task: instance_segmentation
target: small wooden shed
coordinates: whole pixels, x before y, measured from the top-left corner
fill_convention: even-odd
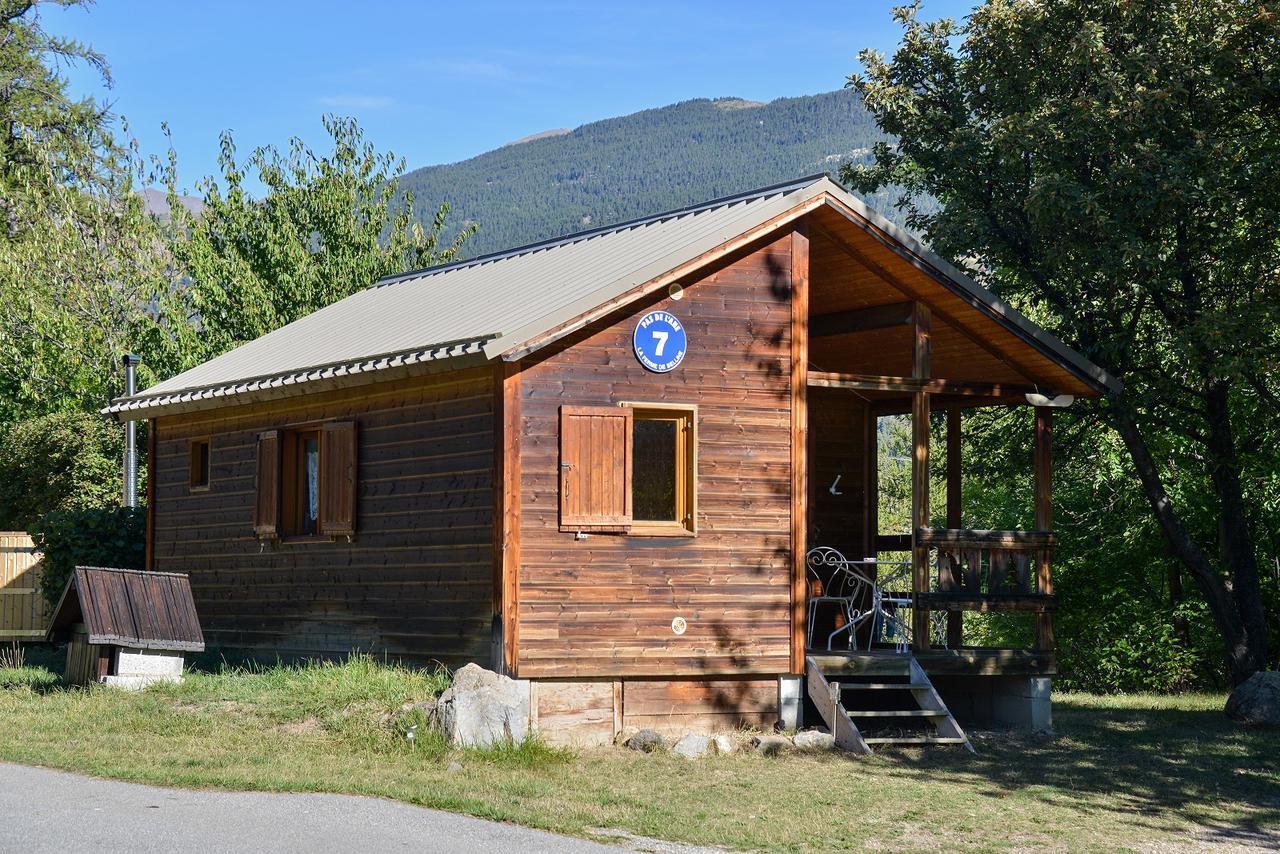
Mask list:
[[[98,682],[129,688],[140,688],[158,681],[180,682],[184,667],[184,653],[204,651],[205,645],[187,576],[183,574],[96,567],[77,567],[53,613],[47,640],[67,643],[65,682],[82,685]]]

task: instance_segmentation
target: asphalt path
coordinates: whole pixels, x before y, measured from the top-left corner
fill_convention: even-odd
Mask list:
[[[201,791],[162,788],[86,777],[52,770],[0,763],[0,851],[30,854],[74,854],[78,852],[128,852],[138,854],[181,852],[304,852],[308,854],[327,852],[502,852],[574,854],[608,854],[628,850],[516,826],[374,798],[343,795]]]

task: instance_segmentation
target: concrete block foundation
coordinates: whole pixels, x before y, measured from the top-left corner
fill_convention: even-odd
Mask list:
[[[109,675],[102,677],[102,683],[130,690],[137,690],[158,682],[178,683],[182,681],[184,666],[184,656],[182,652],[163,650],[152,650],[123,647],[112,648],[112,662]]]
[[[1028,732],[1052,732],[1051,679],[1047,677],[1019,676],[983,676],[979,677],[959,676],[934,676],[932,680],[937,690],[962,727],[973,729],[998,729]]]

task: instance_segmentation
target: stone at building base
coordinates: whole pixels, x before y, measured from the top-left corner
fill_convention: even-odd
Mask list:
[[[629,749],[647,753],[665,749],[665,741],[662,735],[653,729],[641,729],[626,739],[625,744]]]
[[[1280,726],[1280,671],[1261,671],[1254,674],[1247,680],[1236,687],[1229,696],[1224,711],[1228,717],[1241,723],[1253,725]]]
[[[672,752],[690,760],[703,758],[710,752],[711,742],[710,738],[705,735],[690,733],[681,738],[672,748]]]
[[[760,754],[770,756],[789,750],[793,747],[792,741],[784,736],[780,735],[766,735],[754,736],[751,741],[752,747]]]
[[[453,682],[440,696],[436,713],[442,730],[453,747],[485,747],[497,744],[523,742],[529,733],[530,721],[530,693],[528,680],[514,680],[471,663],[456,671]]]
[[[830,751],[835,749],[835,740],[832,734],[824,730],[814,729],[797,732],[792,741],[797,749],[808,751]]]
[[[932,681],[948,708],[963,727],[974,729],[998,729],[1043,733],[1052,731],[1051,679],[1047,677],[1013,676],[933,676]]]
[[[184,666],[183,652],[119,647],[112,650],[112,675],[104,676],[101,680],[103,684],[128,690],[140,690],[152,684],[163,683],[177,684],[182,681]]]

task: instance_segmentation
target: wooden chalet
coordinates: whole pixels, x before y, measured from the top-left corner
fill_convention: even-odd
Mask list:
[[[606,740],[625,727],[715,728],[796,720],[801,694],[846,744],[863,747],[858,705],[928,720],[927,738],[957,738],[948,706],[964,717],[1044,723],[1053,659],[1051,408],[1036,408],[1034,531],[990,531],[959,513],[959,420],[964,409],[1105,394],[1119,384],[824,176],[813,178],[387,280],[132,397],[115,400],[107,411],[122,420],[149,420],[148,568],[188,574],[209,646],[269,656],[336,656],[357,649],[422,661],[481,662],[531,683],[533,717],[577,724],[583,740]],[[912,651],[807,649],[806,550],[828,545],[858,559],[909,551]],[[910,413],[914,432],[912,531],[882,535],[877,521],[876,418]],[[1037,620],[1036,642],[1028,649],[976,649],[963,645],[962,612],[1025,609]],[[947,518],[943,528],[928,519],[929,414],[948,413]],[[914,696],[902,710],[871,702],[886,683]],[[943,632],[929,613],[948,613]],[[866,703],[848,693],[865,683]]]

